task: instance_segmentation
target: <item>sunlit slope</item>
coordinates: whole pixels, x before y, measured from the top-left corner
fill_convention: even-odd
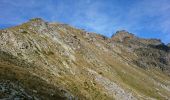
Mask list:
[[[0,90],[0,98],[17,98],[30,98],[47,100],[56,99],[66,99],[103,100],[110,100],[115,99],[119,100],[158,99],[166,99],[170,98],[170,77],[168,76],[169,64],[158,63],[163,66],[158,67],[152,66],[152,64],[143,64],[148,60],[139,54],[142,53],[136,50],[142,48],[152,42],[141,40],[139,41],[140,45],[134,44],[134,48],[129,47],[129,43],[137,43],[132,40],[129,41],[133,36],[126,39],[121,41],[115,37],[115,39],[110,39],[95,33],[91,33],[78,29],[77,29],[65,24],[55,23],[50,23],[46,22],[41,19],[33,19],[28,22],[21,25],[0,31],[0,69],[1,73],[0,79],[1,79],[0,83],[12,84],[17,85],[13,90],[19,91],[17,95],[13,95]],[[157,48],[150,48],[162,55],[157,55],[150,61],[155,61],[157,57],[163,56],[167,53],[167,60],[170,52],[158,50]],[[18,85],[21,87],[25,94],[21,94]],[[138,64],[139,59],[143,59],[142,64]],[[0,85],[2,87],[5,85]]]

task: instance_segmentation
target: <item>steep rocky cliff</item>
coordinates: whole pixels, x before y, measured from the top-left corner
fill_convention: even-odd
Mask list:
[[[49,100],[71,99],[96,100],[113,100],[111,99],[121,100],[156,99],[166,99],[170,98],[170,48],[159,40],[155,39],[142,39],[126,31],[119,31],[110,38],[94,33],[90,33],[83,30],[74,28],[66,24],[54,23],[49,23],[39,18],[36,18],[29,21],[18,26],[2,30],[0,30],[0,99],[8,99]]]

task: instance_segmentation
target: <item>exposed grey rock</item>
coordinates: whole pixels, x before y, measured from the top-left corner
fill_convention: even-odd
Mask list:
[[[26,89],[24,89],[18,84],[8,81],[2,81],[1,79],[0,84],[0,99],[7,100],[21,100],[25,99],[30,100],[40,100],[38,98],[30,95],[24,90]]]

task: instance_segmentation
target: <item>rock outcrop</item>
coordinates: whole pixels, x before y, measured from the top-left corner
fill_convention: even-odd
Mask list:
[[[0,31],[0,99],[8,99],[49,100],[63,100],[67,99],[72,100],[76,99],[89,100],[110,100],[114,99],[121,100],[155,99],[169,99],[170,97],[170,57],[170,50],[168,46],[163,44],[160,40],[154,39],[142,39],[126,31],[119,31],[110,38],[94,33],[90,33],[83,30],[74,28],[66,24],[56,23],[49,23],[39,18],[35,18],[21,25],[1,30]]]
[[[170,48],[166,45],[161,42],[161,40],[155,39],[144,39],[134,36],[133,34],[123,30],[124,31],[117,31],[115,35],[112,36],[112,40],[120,45],[122,45],[123,48],[127,48],[131,50],[131,52],[129,56],[127,57],[132,57],[130,56],[134,54],[136,55],[136,59],[130,58],[131,60],[133,59],[134,64],[135,64],[140,67],[148,69],[152,67],[156,67],[161,69],[163,71],[168,71],[168,73],[170,72],[170,68],[169,57],[167,55],[169,54],[170,50]]]

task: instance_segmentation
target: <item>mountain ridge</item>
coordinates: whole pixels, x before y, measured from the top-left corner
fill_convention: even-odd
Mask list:
[[[0,90],[0,98],[18,98],[50,100],[61,99],[87,99],[91,100],[106,99],[108,100],[113,99],[121,100],[152,99],[168,99],[170,90],[170,80],[169,75],[170,69],[169,64],[170,58],[169,47],[165,45],[159,40],[152,39],[150,40],[137,37],[125,31],[118,31],[111,39],[99,34],[87,32],[83,30],[72,27],[66,24],[52,23],[47,22],[39,18],[35,18],[21,25],[2,30],[0,30],[0,71],[1,69],[0,85],[4,90]],[[10,87],[12,83],[14,88],[4,88],[5,86]],[[11,91],[10,93],[6,93],[5,90]],[[22,95],[21,90],[25,90]]]

